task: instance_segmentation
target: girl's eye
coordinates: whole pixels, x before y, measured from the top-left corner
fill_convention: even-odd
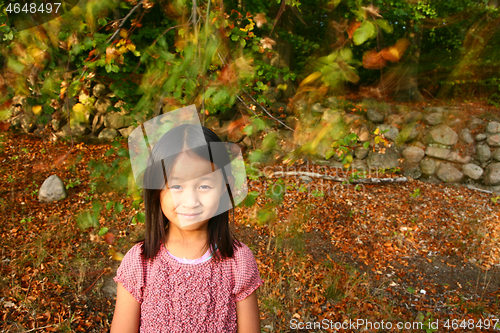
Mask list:
[[[207,189],[211,189],[211,187],[207,185],[203,185],[199,187],[205,187]]]
[[[170,189],[178,189],[181,187],[178,185],[174,185],[176,186],[171,186]]]

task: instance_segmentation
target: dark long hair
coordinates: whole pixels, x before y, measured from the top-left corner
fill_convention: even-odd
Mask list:
[[[143,179],[144,187],[143,191],[145,208],[145,239],[138,242],[142,242],[142,255],[144,259],[152,259],[158,254],[167,234],[169,221],[162,211],[160,201],[160,194],[166,183],[166,177],[171,171],[179,152],[186,148],[189,155],[196,155],[216,165],[222,172],[225,180],[228,193],[232,200],[231,188],[227,185],[228,177],[232,177],[230,166],[230,158],[226,150],[214,152],[210,142],[222,142],[216,134],[202,125],[203,136],[199,130],[199,126],[184,124],[172,129],[162,136],[154,146]],[[235,248],[242,244],[236,239],[229,226],[229,210],[224,209],[223,213],[217,214],[208,221],[208,244],[212,254],[216,260],[220,260],[233,257]],[[218,207],[233,207],[222,199]],[[218,159],[211,159],[215,152]]]

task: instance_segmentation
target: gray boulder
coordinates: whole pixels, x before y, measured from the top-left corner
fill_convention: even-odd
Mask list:
[[[53,202],[58,201],[67,197],[66,189],[63,183],[60,178],[56,175],[52,175],[45,180],[39,190],[39,195],[38,197],[40,202],[45,203],[49,203]]]
[[[355,147],[354,153],[355,157],[361,160],[365,159],[367,157],[370,150],[371,149],[369,149],[362,147],[357,147],[356,149]]]
[[[470,121],[469,119],[468,128],[472,130],[473,130],[484,125],[485,122],[484,121],[480,119],[475,117],[471,117]]]
[[[451,150],[443,148],[428,146],[425,151],[425,153],[426,155],[431,157],[440,159],[447,160],[450,155],[451,151]]]
[[[367,164],[370,169],[375,168],[382,169],[386,169],[395,168],[399,166],[399,154],[394,150],[390,148],[386,148],[384,153],[375,152],[371,151],[368,155]]]
[[[128,137],[130,134],[135,128],[134,126],[128,126],[130,127],[123,128],[119,130],[119,132],[124,138],[128,138]]]
[[[461,141],[467,144],[471,144],[474,143],[474,139],[471,134],[470,130],[467,128],[463,128],[459,133],[459,137]]]
[[[455,145],[458,141],[458,134],[452,129],[446,125],[440,125],[429,132],[427,137],[428,143],[438,143],[444,145],[451,146]]]
[[[423,149],[413,146],[408,146],[403,150],[402,155],[405,159],[407,162],[414,163],[419,163],[425,155],[425,153]]]
[[[419,162],[420,170],[421,170],[423,174],[430,175],[434,174],[436,169],[436,164],[435,160],[429,157],[425,157]]]
[[[500,161],[500,148],[495,149],[492,153],[491,156],[491,158],[495,161]]]
[[[492,134],[488,136],[486,140],[487,144],[491,147],[500,147],[500,134]]]
[[[98,97],[99,98],[105,96],[108,92],[106,87],[104,84],[100,84],[100,83],[95,86],[94,85],[93,92],[94,96]]]
[[[111,100],[107,97],[99,97],[95,103],[94,105],[98,113],[102,113],[103,114],[107,112],[108,107],[112,106]]]
[[[105,129],[99,133],[98,138],[101,139],[105,140],[110,141],[117,137],[118,135],[118,131],[114,129],[108,128]]]
[[[131,116],[125,116],[121,114],[114,112],[105,115],[104,120],[104,126],[108,128],[114,129],[118,129],[126,127],[131,126],[133,122],[133,120]]]
[[[385,116],[374,109],[371,108],[367,110],[367,119],[375,123],[379,123],[383,122]]]
[[[438,125],[442,123],[444,119],[443,113],[441,112],[434,112],[426,114],[423,118],[423,121],[428,125],[433,126]]]
[[[392,114],[387,118],[387,122],[389,125],[400,126],[403,124],[403,118],[401,115],[397,114]]]
[[[456,168],[452,165],[447,163],[441,163],[438,168],[437,167],[436,174],[437,178],[444,182],[448,183],[451,182],[458,182],[463,178],[463,174]]]
[[[422,120],[423,116],[422,112],[415,111],[413,112],[407,113],[404,117],[404,123],[409,123],[416,122]]]
[[[478,144],[476,147],[477,152],[476,154],[476,158],[478,161],[483,163],[488,161],[491,157],[491,151],[489,146],[484,144]]]
[[[382,134],[389,140],[394,142],[396,139],[399,133],[399,130],[394,126],[383,124],[381,124],[377,126],[380,130],[380,134],[381,133],[387,130],[388,131]]]
[[[480,133],[476,135],[475,140],[479,142],[483,141],[487,139],[487,135],[483,133]]]
[[[493,134],[500,133],[500,123],[495,121],[490,121],[486,126],[485,131],[488,133]]]
[[[483,179],[484,183],[488,185],[499,185],[500,183],[500,163],[490,163],[486,168],[484,172]]]
[[[463,174],[472,179],[477,180],[481,177],[484,171],[483,170],[480,166],[477,165],[472,163],[468,163],[468,164],[463,165],[462,170]]]

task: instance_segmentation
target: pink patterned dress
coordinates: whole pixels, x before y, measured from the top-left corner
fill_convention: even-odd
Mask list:
[[[211,332],[237,332],[236,313],[236,302],[244,299],[254,292],[263,282],[260,277],[256,261],[250,249],[245,245],[236,249],[233,258],[218,262],[211,258],[200,263],[191,264],[179,262],[171,256],[163,245],[153,261],[142,260],[140,244],[136,244],[127,253],[117,271],[117,275],[114,280],[121,283],[134,297],[141,305],[140,332]]]

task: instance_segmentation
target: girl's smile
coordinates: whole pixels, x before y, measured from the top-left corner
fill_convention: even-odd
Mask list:
[[[203,223],[207,222],[218,211],[221,196],[226,191],[221,170],[213,170],[213,164],[195,155],[190,155],[182,152],[174,163],[171,173],[167,178],[167,184],[166,188],[162,190],[160,198],[161,206],[163,213],[171,223],[183,229],[194,224]]]

